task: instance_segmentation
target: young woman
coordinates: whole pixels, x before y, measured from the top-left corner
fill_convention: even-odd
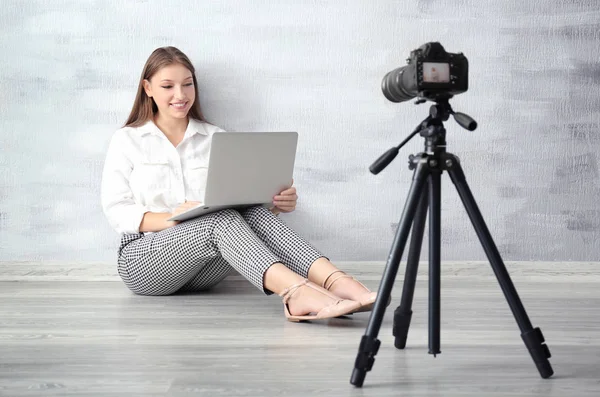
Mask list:
[[[103,210],[110,224],[122,236],[118,252],[118,273],[127,287],[134,293],[144,295],[167,295],[182,291],[206,290],[216,285],[235,269],[266,295],[276,293],[283,297],[284,312],[288,320],[297,321],[330,318],[371,309],[377,295],[355,279],[338,269],[321,253],[282,221],[277,215],[294,211],[298,197],[295,187],[291,186],[274,197],[272,208],[254,207],[241,211],[224,210],[183,222],[167,221],[173,216],[199,204],[203,197],[203,187],[197,183],[205,179],[212,134],[225,131],[205,121],[198,100],[198,90],[194,67],[185,54],[172,46],[155,49],[148,59],[143,69],[133,107],[125,125],[114,133],[110,142],[102,177],[101,196]]]

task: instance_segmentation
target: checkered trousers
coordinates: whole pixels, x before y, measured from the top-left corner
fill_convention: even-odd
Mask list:
[[[180,291],[194,291],[205,290],[217,284],[235,270],[267,295],[273,294],[263,286],[263,276],[267,269],[276,262],[281,262],[293,271],[306,278],[311,264],[317,259],[325,256],[265,207],[256,206],[240,211],[229,209],[209,214],[180,223],[173,227],[151,234],[127,234],[122,236],[118,259],[118,273],[128,288],[136,294],[145,295],[167,295]]]

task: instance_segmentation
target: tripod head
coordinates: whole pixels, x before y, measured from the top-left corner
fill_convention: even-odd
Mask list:
[[[391,163],[405,144],[418,134],[425,138],[425,151],[432,153],[445,150],[446,143],[445,139],[446,131],[444,127],[443,122],[448,120],[451,114],[460,126],[470,131],[474,131],[477,127],[477,122],[467,114],[454,112],[449,102],[450,97],[437,100],[429,109],[429,116],[421,122],[409,136],[397,146],[390,149],[378,158],[369,168],[370,172],[376,175],[384,169]],[[424,103],[425,99],[419,99],[416,104]]]

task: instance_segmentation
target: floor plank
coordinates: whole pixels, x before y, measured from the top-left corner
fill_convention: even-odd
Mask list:
[[[0,281],[0,396],[290,396],[328,395],[333,396],[595,396],[600,394],[600,296],[597,282],[580,279],[563,281],[513,280],[533,324],[541,328],[553,355],[551,361],[556,374],[550,379],[541,379],[521,340],[516,323],[495,280],[455,276],[442,279],[442,303],[441,354],[434,358],[428,354],[427,285],[423,279],[417,282],[413,319],[406,350],[395,350],[391,333],[394,308],[399,304],[402,280],[397,280],[393,291],[394,301],[387,310],[379,336],[382,345],[362,389],[349,384],[359,343],[369,319],[367,312],[343,319],[297,324],[285,321],[279,297],[264,297],[244,280],[227,280],[211,292],[163,297],[142,297],[131,294],[119,281]],[[378,278],[372,277],[364,281],[370,288],[377,288]]]

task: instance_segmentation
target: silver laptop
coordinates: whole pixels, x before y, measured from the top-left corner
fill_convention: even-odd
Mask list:
[[[196,207],[169,219],[175,221],[182,221],[227,208],[241,209],[246,207],[260,205],[268,207],[272,207],[273,197],[290,186],[292,181],[298,138],[297,132],[220,132],[213,134],[211,145],[205,195],[202,205]]]

